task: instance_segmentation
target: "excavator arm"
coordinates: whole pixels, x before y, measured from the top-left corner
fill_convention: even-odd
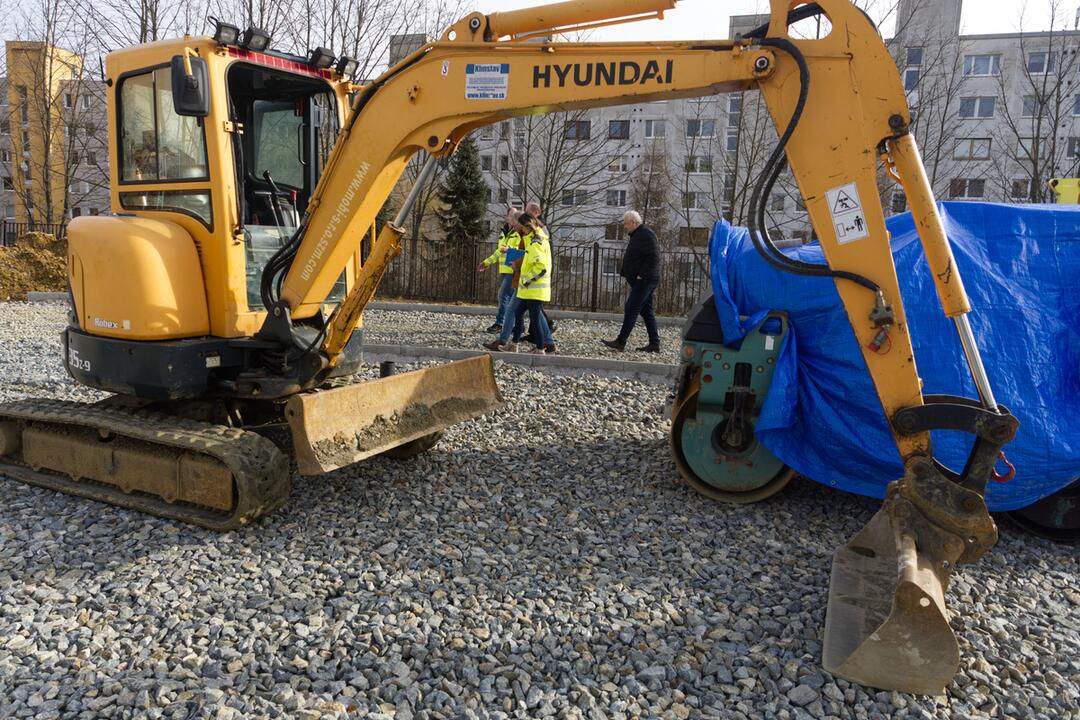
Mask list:
[[[947,621],[943,595],[955,563],[976,561],[996,540],[996,529],[982,498],[1002,447],[1016,433],[1017,421],[994,398],[965,315],[971,310],[910,128],[911,118],[897,69],[873,23],[847,0],[821,0],[815,4],[773,0],[769,25],[731,42],[565,43],[527,38],[662,15],[675,0],[575,0],[494,15],[471,14],[360,90],[296,237],[286,249],[285,270],[269,286],[267,335],[285,338],[290,320],[315,315],[414,153],[425,150],[432,158],[448,156],[469,131],[514,116],[753,90],[761,92],[780,139],[752,192],[750,231],[765,259],[785,270],[834,280],[906,468],[904,477],[890,484],[883,509],[854,540],[835,555],[823,661],[832,672],[871,686],[938,694],[957,669],[958,650]],[[981,398],[923,397],[891,253],[879,189],[882,176],[900,184],[908,198],[945,314],[953,318]],[[769,240],[763,217],[769,191],[786,166],[792,171],[829,265],[810,265],[785,257]],[[383,228],[349,296],[339,306],[310,350],[320,354],[322,367],[333,366],[391,259],[397,254],[407,202],[396,220]],[[937,429],[964,430],[976,437],[970,460],[961,472],[953,472],[934,461],[929,432]],[[790,21],[817,14],[827,15],[832,32],[818,40],[790,37]]]

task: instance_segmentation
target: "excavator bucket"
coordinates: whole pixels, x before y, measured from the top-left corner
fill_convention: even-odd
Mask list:
[[[295,395],[288,400],[285,412],[292,434],[299,472],[303,475],[314,475],[330,471],[432,435],[453,425],[500,407],[502,399],[495,381],[491,356],[485,355],[345,386]]]
[[[830,673],[867,686],[916,694],[941,695],[959,667],[959,648],[948,621],[944,598],[951,563],[942,561],[931,552],[921,551],[912,526],[884,508],[848,543],[834,554],[823,650],[823,664]],[[936,543],[921,537],[932,551]]]

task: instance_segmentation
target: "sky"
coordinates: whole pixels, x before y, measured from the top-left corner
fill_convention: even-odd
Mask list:
[[[769,4],[760,0],[681,0],[675,9],[667,13],[663,21],[643,21],[599,30],[588,38],[595,41],[638,40],[718,39],[727,37],[729,15],[762,12]],[[1021,9],[1027,6],[1022,28],[1029,31],[1046,29],[1049,25],[1050,7],[1052,1],[1062,5],[1062,0],[969,0],[964,4],[960,30],[965,34],[977,34],[1014,32],[1021,29]],[[543,4],[545,0],[480,0],[473,5],[475,9],[484,12],[513,9]],[[1073,7],[1066,6],[1063,10],[1071,22],[1075,7],[1080,7],[1080,0],[1076,0]],[[885,19],[882,28],[884,34],[890,37],[893,21]],[[893,2],[880,2],[882,6],[892,6]]]

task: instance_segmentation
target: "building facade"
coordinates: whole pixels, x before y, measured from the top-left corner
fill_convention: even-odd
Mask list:
[[[777,138],[756,92],[588,110],[576,113],[516,118],[475,132],[486,181],[491,189],[490,210],[495,225],[507,207],[538,199],[557,238],[564,242],[622,243],[621,215],[631,208],[641,213],[668,247],[703,247],[717,217],[744,223],[750,186]],[[1080,174],[1080,69],[1076,50],[1080,35],[1074,23],[1040,32],[973,35],[960,34],[961,0],[901,0],[895,37],[888,41],[904,81],[915,120],[913,127],[939,199],[1009,202],[1049,202],[1048,179]],[[800,195],[789,177],[768,200],[767,216],[772,236],[782,244],[804,242],[811,234]],[[769,20],[765,15],[732,16],[729,33],[732,38]],[[884,198],[887,212],[898,213],[907,209],[900,189],[888,187]]]
[[[5,47],[8,76],[0,80],[0,174],[1,179],[0,204],[4,219],[21,223],[52,225],[64,223],[73,216],[103,212],[109,209],[107,124],[103,83],[85,77],[82,57],[40,42],[7,41]]]

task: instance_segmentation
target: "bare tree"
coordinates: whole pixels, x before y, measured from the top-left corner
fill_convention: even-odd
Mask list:
[[[666,143],[653,143],[648,146],[642,159],[630,178],[630,206],[641,214],[643,224],[649,226],[655,233],[662,247],[672,247],[675,243],[674,237],[676,233],[671,214],[672,192],[675,182],[671,170],[671,159]]]
[[[1076,175],[1080,161],[1080,140],[1064,132],[1072,126],[1072,117],[1078,108],[1073,81],[1077,74],[1077,40],[1074,33],[1067,32],[1064,3],[1060,0],[1048,0],[1051,22],[1050,28],[1044,32],[1028,33],[1023,30],[1025,9],[1021,13],[1021,28],[1018,57],[1002,60],[998,77],[999,103],[1002,121],[998,126],[995,138],[1005,151],[996,153],[994,164],[998,182],[1006,199],[1024,202],[1049,202],[1051,198],[1047,183],[1052,177]]]

